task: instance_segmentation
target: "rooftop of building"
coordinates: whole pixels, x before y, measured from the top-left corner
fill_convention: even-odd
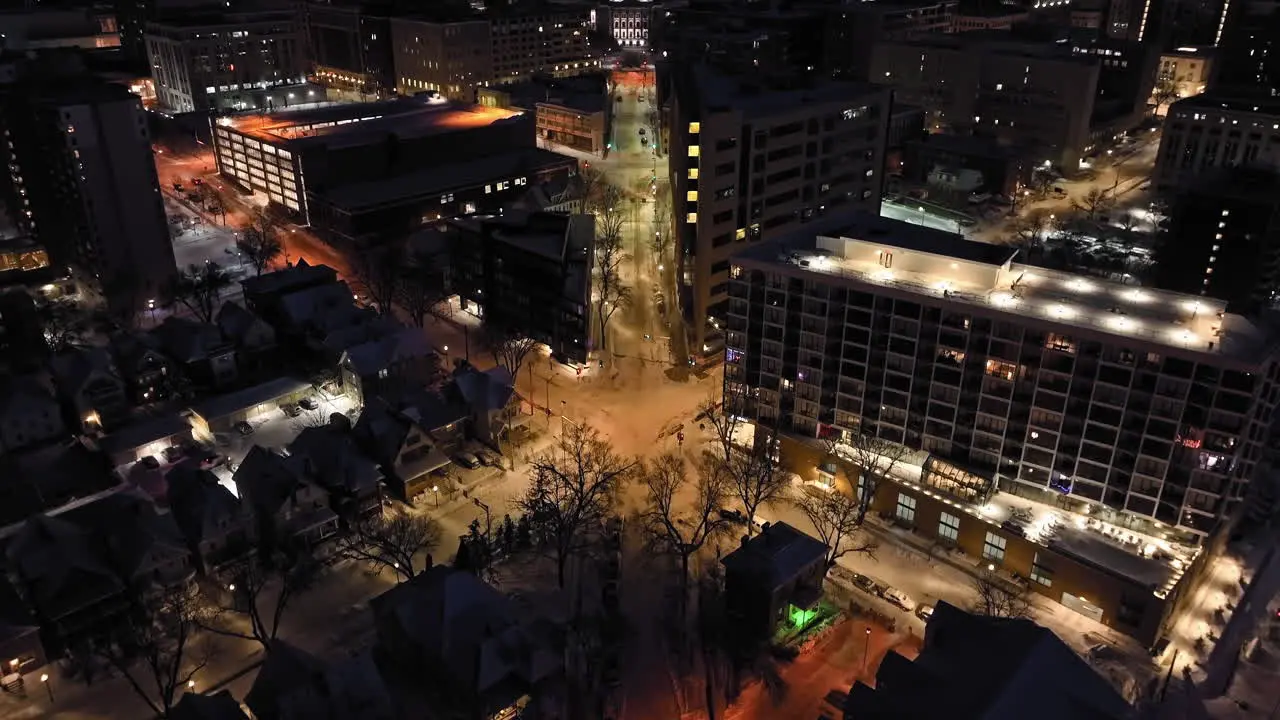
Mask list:
[[[586,113],[596,113],[604,111],[609,104],[608,79],[604,73],[564,78],[539,77],[520,82],[492,86],[492,90],[508,94],[513,104],[531,109],[538,104],[554,105]]]
[[[757,117],[791,111],[798,106],[822,103],[853,102],[860,98],[885,94],[885,88],[870,83],[824,80],[818,80],[810,76],[790,76],[773,78],[756,74],[743,73],[733,74],[702,64],[689,70],[693,88],[702,106],[712,109],[721,108],[737,110],[747,117]]]
[[[1036,28],[1013,31],[1000,29],[980,30],[950,34],[931,34],[898,40],[889,41],[890,44],[955,50],[962,52],[980,51],[992,54],[1017,56],[1086,64],[1096,64],[1098,59],[1090,55],[1073,52],[1076,46],[1067,40],[1042,34]]]
[[[981,308],[1020,324],[1030,316],[1073,335],[1082,330],[1120,340],[1130,340],[1251,365],[1262,361],[1275,346],[1276,334],[1239,315],[1226,313],[1226,301],[1147,288],[1135,285],[1015,263],[1016,249],[967,240],[955,234],[860,212],[834,231],[816,234],[814,230],[749,249],[738,257],[768,264],[795,266],[803,271],[846,278],[867,286],[888,288],[918,296],[941,299],[950,304]]]
[[[818,563],[825,561],[828,549],[825,543],[783,522],[765,523],[759,534],[750,538],[744,537],[740,546],[724,557],[721,562],[730,572],[741,572],[768,578],[777,587],[788,583]]]
[[[292,148],[312,144],[332,145],[371,135],[394,133],[402,138],[454,132],[482,127],[521,115],[519,111],[454,103],[437,95],[424,94],[371,103],[348,103],[266,113],[246,113],[218,118],[217,124],[274,145]]]
[[[490,181],[497,181],[530,175],[540,169],[564,162],[573,162],[572,158],[539,148],[530,147],[455,163],[426,167],[415,173],[378,180],[341,186],[325,192],[325,197],[330,203],[349,212],[358,212],[434,194],[469,188]]]
[[[594,231],[593,225],[588,216],[524,211],[512,211],[496,216],[474,216],[455,219],[451,223],[475,233],[488,233],[491,237],[530,253],[557,261],[566,259],[574,250],[587,251]]]
[[[148,29],[184,29],[191,30],[205,28],[216,28],[228,26],[245,26],[253,23],[266,22],[294,22],[297,18],[296,12],[289,8],[265,8],[234,10],[224,10],[201,8],[190,8],[182,12],[175,12],[164,14],[159,18],[148,22]]]
[[[1176,101],[1169,109],[1168,116],[1177,118],[1174,114],[1179,111],[1193,111],[1197,109],[1203,109],[1224,110],[1232,112],[1244,112],[1272,116],[1280,115],[1280,98],[1267,98],[1263,97],[1243,98],[1236,96],[1229,96],[1209,92]]]

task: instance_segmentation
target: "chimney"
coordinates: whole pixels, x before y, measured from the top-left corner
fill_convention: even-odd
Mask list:
[[[763,535],[767,534],[771,526],[770,522],[767,521],[762,524],[761,530],[761,534]]]
[[[740,544],[741,547],[746,547],[749,541],[749,535],[744,535],[741,537]]]

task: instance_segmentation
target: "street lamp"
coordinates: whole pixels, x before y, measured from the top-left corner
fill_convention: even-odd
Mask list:
[[[51,684],[49,682],[49,675],[46,673],[41,673],[40,680],[45,687],[49,696],[50,703],[53,704],[55,700],[52,690]]]
[[[187,692],[191,693],[195,692],[195,684],[194,680],[190,679],[186,682]]]
[[[433,485],[431,489],[434,494],[434,498],[435,506],[438,510],[439,505],[438,500],[439,485]]]
[[[872,632],[871,626],[868,626],[865,631],[863,666],[864,673],[869,670],[868,664],[869,656],[869,643]]]

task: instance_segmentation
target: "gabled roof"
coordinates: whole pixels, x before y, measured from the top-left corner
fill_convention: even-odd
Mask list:
[[[377,463],[362,453],[349,432],[332,425],[321,427],[310,427],[303,430],[288,447],[291,461],[295,468],[325,488],[343,490],[359,496],[377,488],[382,476]]]
[[[1051,631],[1029,620],[985,617],[969,613],[939,601],[927,627],[923,650],[914,662],[894,653],[887,655],[877,674],[877,689],[858,683],[849,695],[849,708],[857,708],[857,717],[878,720],[946,717],[961,720],[1118,720],[1132,716],[1132,709],[1112,686]],[[980,662],[974,662],[975,647],[985,648]]]
[[[375,374],[405,361],[430,355],[434,350],[421,331],[415,328],[404,328],[400,331],[347,349],[345,355],[346,361],[356,374],[365,377]]]
[[[403,392],[395,401],[394,407],[403,415],[417,424],[428,433],[456,422],[466,419],[470,414],[470,410],[462,401],[460,393],[453,391],[446,392],[423,388],[419,388]]]
[[[169,715],[170,720],[248,720],[245,714],[241,711],[240,706],[228,690],[222,690],[212,694],[196,693],[184,693]]]
[[[233,477],[242,499],[250,504],[254,512],[263,517],[274,516],[291,496],[301,480],[284,457],[260,446],[254,445],[236,470]]]
[[[375,397],[365,404],[353,429],[353,434],[361,443],[379,462],[388,463],[394,460],[400,450],[409,431],[415,425],[412,421],[392,409],[386,400],[380,397]]]
[[[218,327],[212,324],[199,322],[192,319],[170,316],[151,332],[160,342],[165,351],[169,356],[182,363],[191,363],[206,359],[212,354],[225,347],[227,343]]]
[[[37,515],[28,520],[6,549],[9,566],[14,569],[27,588],[29,600],[47,616],[57,618],[124,591],[123,582],[109,567],[100,553],[97,541],[89,531],[66,519]]]
[[[722,563],[727,570],[742,572],[769,578],[775,588],[785,584],[815,564],[825,559],[828,547],[825,543],[802,532],[784,522],[776,522],[765,526],[761,533],[743,542],[741,546],[723,558]]]
[[[225,337],[235,342],[242,342],[247,334],[256,327],[270,333],[274,338],[274,330],[262,319],[239,303],[231,302],[226,302],[221,307],[215,320],[218,327]]]
[[[324,706],[316,692],[323,684],[323,663],[316,657],[286,642],[274,640],[251,688],[245,696],[245,703],[256,717],[268,720],[291,720],[308,716],[319,718],[325,717]]]
[[[107,552],[111,568],[128,578],[133,578],[169,561],[189,554],[181,533],[171,514],[159,512],[148,496],[136,491],[123,491],[109,495],[64,514],[63,518],[89,530]]]
[[[471,408],[493,412],[505,408],[514,394],[510,373],[504,367],[498,366],[485,371],[479,371],[471,366],[455,373],[450,384],[446,386],[446,393],[451,386]]]
[[[243,518],[240,502],[230,490],[221,484],[215,474],[201,468],[198,463],[190,458],[172,468],[167,474],[168,486],[168,499],[173,516],[182,533],[191,544],[197,545],[204,540],[218,534],[220,528],[239,522]]]
[[[59,387],[68,392],[78,392],[91,377],[96,374],[106,375],[119,382],[120,378],[110,354],[106,348],[101,347],[71,348],[53,356],[51,367]]]
[[[360,314],[360,309],[354,306],[352,293],[345,282],[338,281],[293,292],[281,298],[281,306],[285,320],[293,327],[299,329],[311,327],[326,329],[345,326],[351,323],[350,317]]]
[[[246,296],[251,296],[287,292],[306,287],[333,282],[337,279],[337,271],[326,265],[311,265],[301,258],[294,266],[243,280],[241,284]]]
[[[361,322],[337,328],[325,335],[322,342],[326,350],[338,355],[349,348],[373,341],[393,334],[399,331],[402,326],[391,318],[374,316],[368,318]]]

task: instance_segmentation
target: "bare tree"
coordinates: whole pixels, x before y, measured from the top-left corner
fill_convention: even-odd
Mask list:
[[[388,569],[404,580],[409,580],[430,567],[429,552],[438,546],[441,536],[441,528],[435,520],[425,515],[413,515],[402,511],[373,517],[355,524],[347,535],[339,540],[338,551],[342,556],[372,565],[379,570]],[[417,559],[422,555],[425,566],[421,565]]]
[[[625,250],[621,228],[621,213],[614,218],[614,211],[606,210],[603,215],[603,221],[598,217],[598,235],[595,246],[597,281],[597,312],[600,330],[599,346],[603,350],[607,344],[607,326],[613,315],[620,308],[630,304],[632,297],[632,289],[621,281],[621,266],[631,258]]]
[[[278,569],[268,568],[261,559],[252,558],[245,561],[231,573],[225,594],[219,589],[209,594],[213,596],[200,625],[212,633],[259,642],[268,653],[279,632],[282,620],[293,600],[313,587],[319,578],[321,569],[318,563],[309,556],[303,554],[293,558],[280,560]]]
[[[514,380],[528,355],[539,345],[538,341],[507,329],[486,325],[487,342],[496,364],[506,368]]]
[[[1024,586],[1016,586],[1001,580],[991,572],[982,572],[972,578],[972,585],[977,594],[973,609],[975,614],[991,617],[1006,618],[1030,618],[1032,606],[1030,589]]]
[[[837,491],[808,491],[801,494],[795,502],[798,509],[809,519],[819,537],[827,546],[826,567],[832,567],[844,555],[851,553],[873,554],[877,545],[869,539],[861,539],[856,543],[852,542],[855,534],[862,527],[859,502],[853,497]]]
[[[761,506],[783,498],[789,484],[789,478],[773,459],[773,452],[777,445],[777,436],[775,430],[759,445],[751,451],[731,458],[728,464],[732,493],[742,503],[746,516],[748,537],[753,533],[756,514]]]
[[[567,428],[557,445],[532,462],[533,480],[530,487],[517,504],[545,533],[556,564],[559,587],[563,589],[566,583],[566,570],[568,559],[586,547],[589,531],[600,526],[613,511],[619,486],[637,465],[637,460],[621,457],[594,428],[572,425]]]
[[[201,322],[211,323],[220,304],[221,293],[232,284],[231,276],[216,262],[206,262],[203,266],[191,265],[174,279],[167,293],[167,298],[170,305],[179,304],[185,307]]]
[[[68,301],[54,300],[39,307],[38,317],[43,329],[43,336],[50,351],[54,353],[60,352],[85,340],[89,333],[92,325],[90,316],[81,310],[73,303]]]
[[[699,405],[695,420],[700,423],[705,423],[711,426],[718,448],[720,456],[726,464],[733,460],[734,452],[734,440],[737,429],[742,425],[742,417],[734,412],[736,404],[732,402],[730,397],[726,396],[724,402],[717,403],[713,398],[709,398]],[[734,387],[742,387],[739,383]]]
[[[583,199],[583,213],[594,214],[600,209],[603,198],[604,187],[608,184],[601,170],[591,167],[580,167],[575,182],[577,194]]]
[[[1154,106],[1157,114],[1162,107],[1179,99],[1180,95],[1177,84],[1172,77],[1163,76],[1158,79],[1152,92],[1151,101]]]
[[[194,585],[165,589],[145,602],[144,612],[123,622],[106,638],[96,644],[93,652],[120,673],[153,713],[162,718],[168,717],[175,706],[178,694],[209,661],[212,654],[207,638],[199,636],[197,621],[201,605]]]
[[[257,275],[261,275],[270,264],[283,255],[284,249],[279,239],[279,229],[274,219],[265,213],[259,213],[252,217],[250,223],[240,229],[236,242],[236,247],[254,269]]]
[[[358,289],[363,291],[374,305],[379,315],[385,315],[390,312],[401,285],[401,274],[404,260],[403,253],[398,246],[393,244],[374,249],[365,250],[356,254],[353,259],[354,281]]]
[[[405,258],[396,284],[395,301],[405,311],[416,326],[423,327],[428,317],[444,317],[438,310],[440,304],[450,296],[449,283],[446,270],[447,264],[442,258],[432,255],[411,253]]]
[[[641,515],[642,526],[652,549],[679,558],[681,566],[680,578],[682,613],[687,602],[690,558],[711,540],[727,532],[730,524],[719,513],[730,496],[731,482],[725,463],[709,452],[702,452],[694,468],[695,478],[690,480],[688,464],[682,454],[667,451],[645,466],[640,475],[645,491],[646,503]],[[690,503],[678,497],[691,487],[694,497]]]
[[[847,443],[831,438],[824,440],[828,455],[840,467],[851,484],[851,491],[857,507],[856,524],[861,525],[875,497],[882,479],[890,475],[900,462],[910,454],[911,450],[904,445],[866,433],[860,433],[850,437]]]
[[[1084,212],[1088,219],[1092,220],[1110,208],[1114,202],[1106,190],[1099,188],[1090,189],[1082,198],[1072,200],[1072,208]]]
[[[1048,215],[1042,212],[1030,212],[1017,218],[1010,224],[1010,244],[1015,245],[1024,255],[1043,246],[1045,237],[1052,229],[1052,223]]]

